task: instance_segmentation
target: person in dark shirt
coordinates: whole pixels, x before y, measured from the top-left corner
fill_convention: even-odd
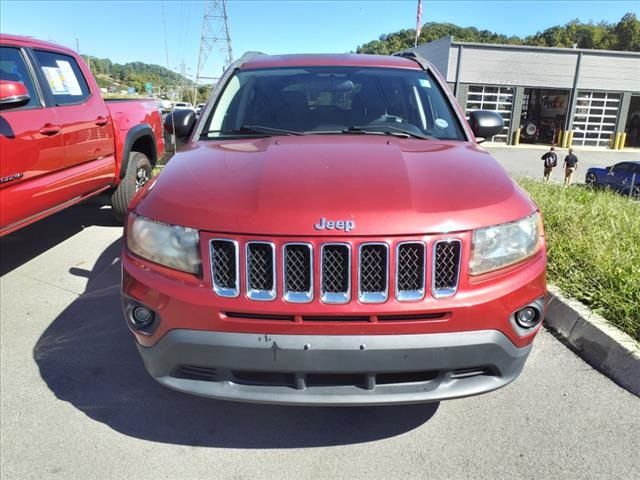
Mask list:
[[[577,169],[578,159],[576,155],[574,154],[572,149],[570,148],[567,155],[564,160],[565,176],[564,182],[564,186],[567,186],[571,184],[573,176]]]
[[[543,179],[545,183],[548,182],[553,168],[557,166],[557,156],[555,152],[555,147],[551,145],[550,151],[545,153],[541,158],[544,162],[544,170]]]

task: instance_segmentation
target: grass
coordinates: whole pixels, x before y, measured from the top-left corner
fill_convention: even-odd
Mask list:
[[[548,273],[549,281],[559,287],[563,293],[580,301],[640,342],[640,203],[608,191],[592,189],[580,186],[574,186],[564,189],[558,185],[546,184],[529,179],[522,179],[517,182],[528,191],[543,212],[548,252]]]
[[[162,170],[164,167],[164,165],[155,165],[157,166],[153,167],[151,175],[152,178],[159,174]]]

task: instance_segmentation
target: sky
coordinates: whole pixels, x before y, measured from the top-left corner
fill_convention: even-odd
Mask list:
[[[196,77],[205,0],[70,0],[64,1],[0,0],[0,32],[27,35],[76,48],[76,39],[81,53],[109,59],[118,63],[137,61],[158,64],[179,72],[184,61],[187,76]],[[314,1],[310,0],[228,0],[227,9],[233,53],[236,58],[246,51],[259,51],[270,54],[287,53],[337,53],[348,52],[384,33],[389,33],[405,28],[415,28],[417,0],[377,0],[359,1],[337,0]],[[526,36],[573,19],[616,22],[628,11],[640,15],[640,1],[481,1],[445,1],[423,0],[422,22],[447,22],[489,30],[508,35]],[[218,76],[224,63],[221,53],[214,48],[205,66],[207,75]]]

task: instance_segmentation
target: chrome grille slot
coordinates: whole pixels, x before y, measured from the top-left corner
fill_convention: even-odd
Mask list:
[[[388,297],[388,245],[381,243],[366,243],[360,245],[359,252],[359,282],[358,297],[361,302],[366,303],[378,303],[386,301]]]
[[[461,241],[457,239],[446,239],[437,241],[434,246],[433,257],[432,292],[434,297],[439,298],[450,296],[455,294],[458,287],[460,267],[461,245]]]
[[[320,267],[321,265],[321,300],[325,303],[345,303],[350,300],[351,292],[351,253],[349,244],[335,243],[327,243],[322,245]]]
[[[239,271],[238,248],[237,242],[232,240],[220,239],[213,239],[210,243],[211,263],[212,279],[214,291],[219,295],[225,297],[237,297],[239,293]]]
[[[284,300],[293,303],[303,303],[310,302],[313,297],[313,277],[312,254],[312,248],[310,244],[300,243],[290,243],[285,245],[283,250]]]
[[[426,248],[424,243],[420,242],[401,242],[396,249],[396,298],[400,301],[415,301],[424,298],[425,288]]]
[[[246,272],[247,294],[248,298],[255,300],[266,301],[275,299],[276,295],[275,268],[275,248],[273,243],[267,242],[252,241],[246,244]]]

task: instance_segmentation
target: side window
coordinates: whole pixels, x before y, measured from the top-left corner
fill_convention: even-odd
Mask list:
[[[30,101],[25,105],[19,108],[30,108],[40,106],[39,101],[32,77],[29,72],[19,48],[7,47],[0,47],[0,80],[16,82],[20,82],[24,84],[30,96]]]
[[[47,88],[52,95],[55,103],[58,106],[81,103],[90,95],[90,91],[85,79],[77,63],[73,57],[58,53],[36,50],[34,52],[40,68],[47,82]]]
[[[628,165],[627,163],[620,163],[616,165],[615,165],[613,169],[614,173],[620,175],[624,175],[629,170]]]

